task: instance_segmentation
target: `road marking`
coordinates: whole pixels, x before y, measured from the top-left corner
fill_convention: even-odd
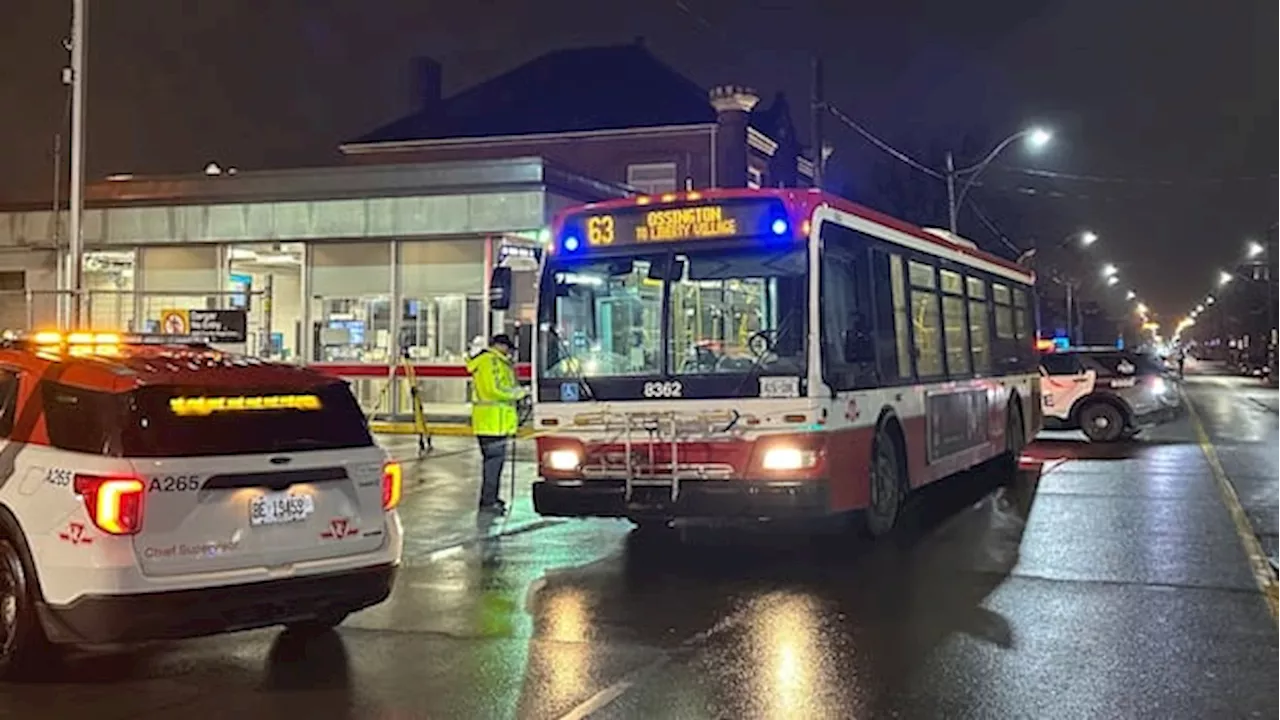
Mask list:
[[[1277,579],[1267,556],[1263,550],[1236,492],[1220,462],[1216,451],[1189,397],[1184,393],[1183,397],[1200,446],[1208,462],[1225,505],[1232,519],[1259,588],[1263,595],[1274,621],[1280,620],[1280,609],[1277,598]]]

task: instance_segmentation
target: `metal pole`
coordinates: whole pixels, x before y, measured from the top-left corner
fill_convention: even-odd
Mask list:
[[[1267,260],[1267,336],[1266,340],[1267,354],[1267,367],[1272,369],[1270,377],[1273,384],[1276,378],[1275,367],[1275,344],[1276,310],[1274,290],[1271,286],[1271,261],[1272,237],[1275,233],[1275,224],[1272,224],[1267,230],[1266,256]]]
[[[825,103],[823,81],[823,68],[821,59],[815,55],[812,62],[813,72],[811,94],[812,143],[814,150],[814,166],[813,185],[819,190],[823,189],[824,163],[824,117],[827,110]]]
[[[86,8],[87,0],[73,0],[71,54],[72,92],[72,121],[69,223],[69,277],[70,303],[69,324],[72,329],[79,329],[82,324],[81,305],[83,286],[83,248],[82,225],[84,178],[84,154],[85,87],[86,81],[85,55],[87,15]]]
[[[1069,279],[1066,285],[1066,308],[1067,334],[1068,344],[1073,346],[1074,328],[1073,301],[1073,286]]]
[[[956,205],[955,184],[955,172],[954,161],[952,153],[948,151],[946,155],[946,174],[948,197],[949,229],[952,235],[958,235],[958,213]]]

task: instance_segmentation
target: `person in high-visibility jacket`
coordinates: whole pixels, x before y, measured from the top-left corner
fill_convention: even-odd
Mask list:
[[[500,333],[491,339],[488,347],[468,359],[467,368],[471,378],[471,415],[472,429],[479,442],[482,458],[482,482],[479,503],[480,510],[501,513],[506,511],[505,503],[498,497],[501,476],[506,457],[508,441],[517,434],[518,421],[517,403],[528,394],[517,382],[513,363],[514,345],[510,337]]]

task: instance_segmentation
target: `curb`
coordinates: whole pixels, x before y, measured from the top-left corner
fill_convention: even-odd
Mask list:
[[[1194,407],[1184,392],[1183,399],[1202,451],[1206,457],[1224,503],[1232,520],[1259,589],[1266,602],[1273,621],[1280,621],[1280,600],[1278,596],[1278,582],[1276,567],[1262,548],[1255,531],[1240,501],[1235,489],[1221,465],[1217,452],[1205,430]]]

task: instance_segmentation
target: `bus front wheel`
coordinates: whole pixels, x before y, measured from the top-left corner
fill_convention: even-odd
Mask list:
[[[905,476],[898,445],[886,428],[882,427],[877,432],[873,446],[869,478],[870,501],[865,513],[865,526],[867,533],[873,537],[881,537],[893,531],[905,500]]]

